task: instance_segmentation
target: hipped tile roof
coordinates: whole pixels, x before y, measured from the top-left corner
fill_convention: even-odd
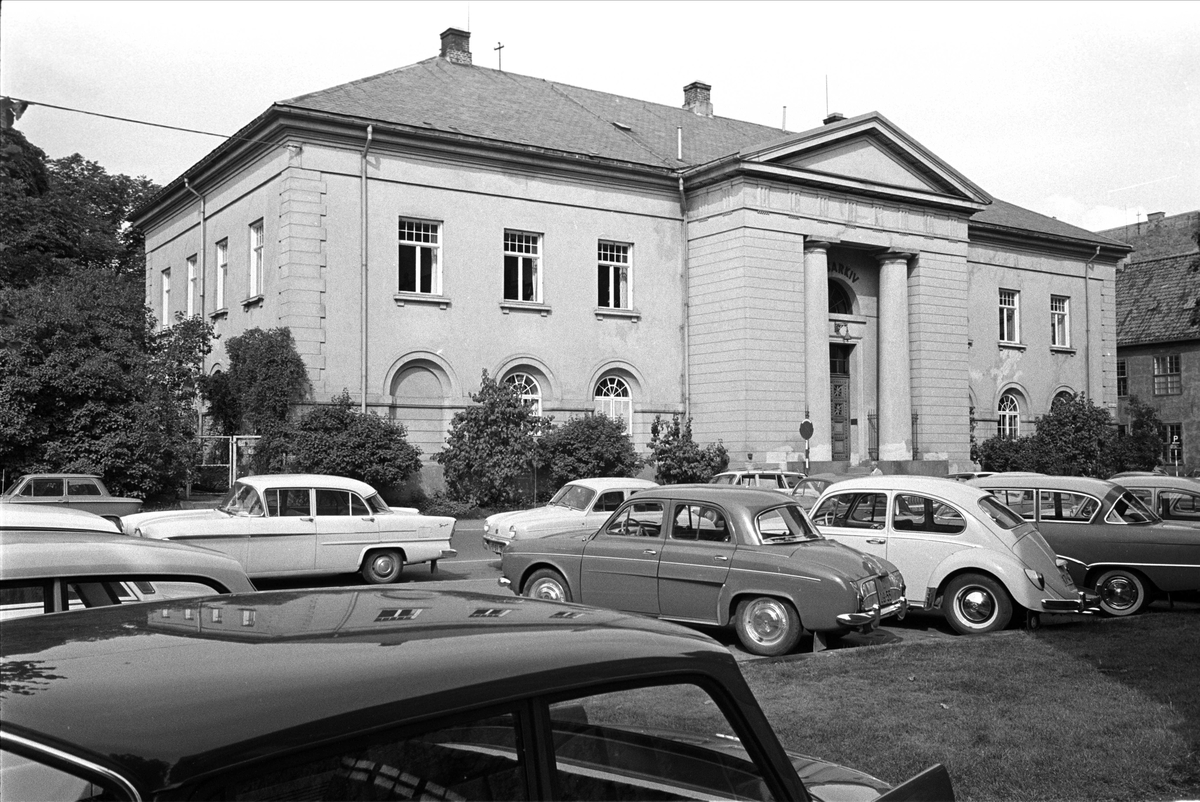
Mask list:
[[[1200,339],[1200,254],[1192,253],[1131,263],[1118,273],[1116,294],[1119,301],[1117,309],[1118,347],[1174,341]]]

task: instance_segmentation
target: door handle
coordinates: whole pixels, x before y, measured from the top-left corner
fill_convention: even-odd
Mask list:
[[[644,555],[652,556],[657,555],[658,551],[651,549],[645,549],[643,552]]]
[[[724,555],[713,555],[714,562],[715,561],[727,562],[728,558]]]
[[[374,517],[368,516],[364,517],[360,519],[367,522],[374,522]]]
[[[887,541],[884,539],[879,539],[869,538],[866,542],[870,544],[879,545],[885,545]]]
[[[304,516],[306,517],[301,517],[300,521],[311,522],[315,519],[311,516]]]

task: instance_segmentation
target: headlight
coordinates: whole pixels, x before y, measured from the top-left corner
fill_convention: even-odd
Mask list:
[[[484,534],[488,534],[490,530],[490,525],[489,523],[485,521],[484,530]]]
[[[1043,574],[1032,569],[1026,568],[1025,572],[1030,581],[1040,590],[1044,588],[1045,584]]]

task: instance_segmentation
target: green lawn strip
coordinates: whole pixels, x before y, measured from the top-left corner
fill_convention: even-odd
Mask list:
[[[895,784],[940,761],[948,766],[960,800],[1076,800],[1175,799],[1200,795],[1200,690],[1200,616],[1190,613],[1140,617],[1130,620],[1096,620],[1045,628],[1034,633],[1011,631],[986,637],[830,651],[805,659],[743,664],[743,672],[788,749],[859,768]]]

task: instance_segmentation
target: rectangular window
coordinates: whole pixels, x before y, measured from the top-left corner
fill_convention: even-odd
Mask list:
[[[999,341],[1015,343],[1020,342],[1019,319],[1019,291],[1000,289],[999,294]]]
[[[190,318],[196,314],[197,282],[197,258],[194,254],[186,260],[187,270],[187,284],[186,315]]]
[[[1116,388],[1118,397],[1128,397],[1128,382],[1127,365],[1126,360],[1121,359],[1116,361]]]
[[[541,234],[514,231],[504,231],[504,300],[541,302],[541,277],[540,270]]]
[[[228,240],[222,240],[216,244],[216,288],[215,309],[219,310],[226,308],[225,296],[228,265]]]
[[[263,294],[263,267],[264,263],[263,250],[264,239],[263,234],[263,220],[250,224],[249,235],[249,297],[254,297]]]
[[[1050,300],[1051,328],[1051,346],[1065,348],[1070,347],[1069,328],[1069,298],[1062,296],[1052,296]]]
[[[1164,459],[1169,464],[1175,464],[1182,460],[1183,455],[1182,430],[1182,423],[1170,423],[1165,425],[1163,430],[1165,434],[1164,451]]]
[[[168,267],[161,272],[161,324],[162,328],[167,328],[170,324],[170,284],[171,272]]]
[[[610,242],[600,241],[598,245],[598,293],[597,306],[602,308],[623,309],[632,309],[632,302],[630,288],[630,245]]]
[[[397,291],[430,294],[441,294],[440,267],[440,223],[399,218],[398,274]]]
[[[1177,354],[1158,357],[1154,357],[1154,367],[1153,390],[1154,395],[1176,395],[1182,393],[1180,361],[1180,356]]]

